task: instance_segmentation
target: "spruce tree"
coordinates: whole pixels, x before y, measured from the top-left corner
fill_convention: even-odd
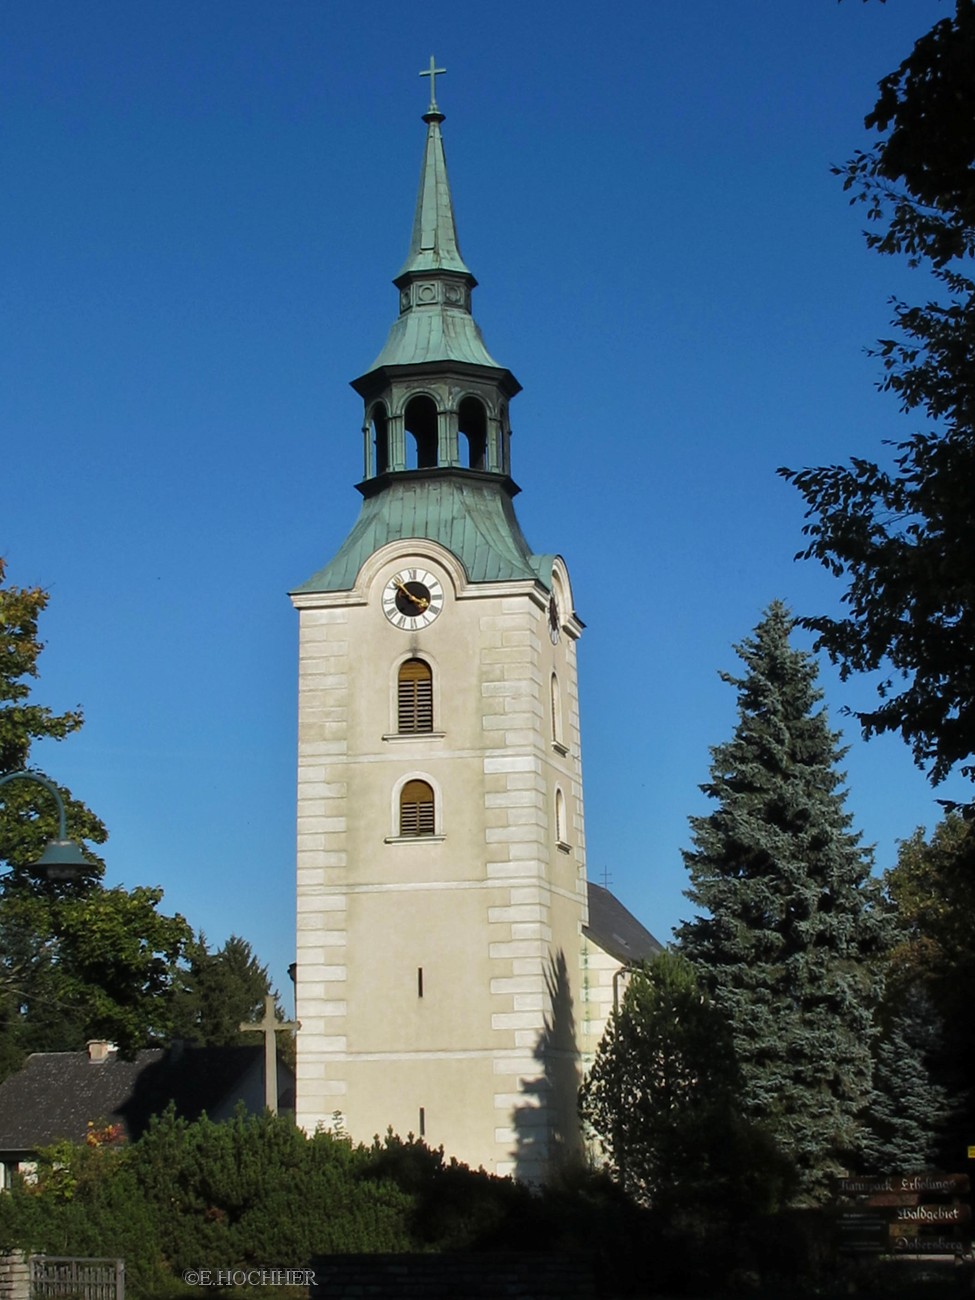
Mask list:
[[[772,603],[751,638],[734,648],[746,666],[744,676],[721,675],[738,693],[738,720],[732,740],[712,749],[711,780],[701,788],[717,804],[709,815],[690,818],[694,848],[684,854],[691,881],[687,896],[702,912],[677,930],[680,943],[730,1027],[741,1077],[744,1116],[770,1127],[781,1149],[796,1162],[801,1200],[820,1201],[830,1195],[832,1176],[855,1164],[863,1110],[870,1096],[872,1012],[877,982],[873,958],[880,945],[880,923],[869,878],[870,852],[861,847],[844,804],[843,776],[836,768],[844,753],[821,708],[815,661],[789,644],[793,621],[782,603]]]
[[[252,1035],[240,1031],[241,1023],[259,1018],[263,1012],[265,998],[272,990],[267,966],[261,964],[248,941],[232,934],[220,949],[211,952],[203,932],[186,947],[186,964],[175,998],[175,1032],[177,1036],[204,1046],[254,1045]]]
[[[897,988],[887,1022],[876,1044],[873,1087],[865,1117],[866,1125],[860,1148],[866,1170],[876,1174],[905,1173],[932,1168],[936,1164],[940,1132],[949,1114],[949,1100],[946,1088],[933,1079],[927,1062],[942,1043],[940,1019],[922,987]]]

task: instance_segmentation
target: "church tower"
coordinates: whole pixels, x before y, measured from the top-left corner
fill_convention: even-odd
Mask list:
[[[560,556],[532,554],[514,513],[509,404],[521,385],[488,351],[470,310],[475,279],[460,253],[447,174],[431,59],[431,99],[410,252],[396,280],[399,314],[377,359],[352,385],[364,402],[362,505],[359,517],[334,559],[291,594],[300,618],[297,904],[297,1121],[306,1130],[339,1125],[357,1141],[387,1132],[412,1133],[475,1167],[536,1180],[581,1149],[575,1106],[584,1036],[586,887],[576,654],[580,631],[566,566]]]

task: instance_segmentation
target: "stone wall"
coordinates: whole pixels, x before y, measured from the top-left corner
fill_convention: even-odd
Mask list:
[[[26,1255],[21,1252],[14,1252],[7,1254],[0,1254],[0,1300],[29,1300],[29,1263]]]

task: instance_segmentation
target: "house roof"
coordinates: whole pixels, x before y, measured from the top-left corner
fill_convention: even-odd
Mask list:
[[[663,950],[663,946],[609,890],[593,882],[588,882],[589,924],[584,930],[586,936],[615,959],[625,964],[648,960]]]
[[[37,1053],[30,1056],[22,1070],[0,1084],[0,1151],[29,1152],[61,1139],[83,1141],[89,1122],[107,1121],[121,1123],[128,1138],[137,1139],[145,1129],[151,1116],[162,1112],[172,1100],[179,1115],[191,1120],[235,1102],[245,1076],[262,1065],[263,1047],[237,1046],[218,1048],[179,1046],[169,1049],[149,1049],[138,1052],[133,1060],[123,1060],[113,1049],[103,1061],[91,1061],[87,1052]],[[289,1091],[282,1089],[281,1108],[294,1107],[293,1085]]]

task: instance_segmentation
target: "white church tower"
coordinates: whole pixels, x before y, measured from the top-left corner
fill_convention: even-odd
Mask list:
[[[435,94],[431,93],[417,205],[408,258],[396,278],[400,312],[376,361],[353,385],[365,402],[362,512],[334,559],[291,594],[300,617],[297,903],[297,1121],[306,1131],[339,1123],[357,1141],[387,1132],[412,1133],[475,1167],[535,1180],[581,1149],[575,1102],[582,1056],[592,1050],[586,1021],[587,905],[576,652],[580,631],[566,565],[558,555],[533,555],[514,516],[508,407],[521,385],[488,351],[470,311],[475,281],[458,247]]]

